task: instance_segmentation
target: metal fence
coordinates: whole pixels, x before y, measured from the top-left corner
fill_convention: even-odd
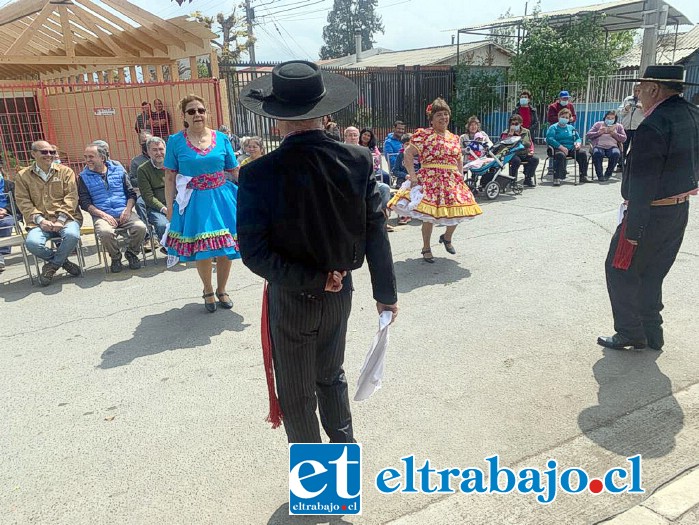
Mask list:
[[[392,131],[394,120],[403,120],[409,129],[426,126],[425,107],[439,95],[450,100],[454,91],[454,70],[449,66],[429,68],[399,66],[394,69],[340,68],[323,68],[329,71],[343,75],[353,80],[358,87],[359,98],[348,107],[336,113],[334,118],[342,128],[349,126],[372,129],[378,141],[382,142],[385,136]],[[240,105],[240,95],[246,85],[259,76],[269,74],[275,64],[233,64],[221,63],[219,68],[222,78],[226,80],[230,121],[235,132],[239,135],[261,135],[272,148],[281,139],[274,120],[255,115]]]

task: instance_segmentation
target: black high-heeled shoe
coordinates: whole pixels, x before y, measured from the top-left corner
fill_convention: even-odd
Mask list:
[[[452,241],[448,241],[444,238],[444,234],[442,234],[439,238],[439,243],[440,243],[444,244],[446,251],[451,254],[456,254],[456,251],[451,242]]]
[[[433,263],[436,261],[435,260],[431,253],[431,249],[427,248],[422,250],[421,253],[423,256],[423,260],[428,263]],[[429,257],[425,257],[426,253],[431,255]]]
[[[233,303],[230,299],[230,295],[226,292],[220,293],[216,292],[216,295],[219,301],[220,306],[225,309],[232,309],[233,307]],[[229,299],[228,301],[225,301],[221,298],[228,295]]]
[[[204,293],[201,297],[205,300],[204,305],[206,309],[209,313],[214,313],[217,309],[217,304],[216,302],[210,303],[206,302],[206,299],[215,295],[212,291],[211,293]]]

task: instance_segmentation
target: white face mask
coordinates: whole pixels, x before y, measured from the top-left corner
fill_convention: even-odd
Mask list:
[[[613,119],[605,119],[605,121],[604,121],[607,126],[613,126],[615,122],[614,121]]]
[[[560,105],[564,107],[568,105],[569,101],[567,100],[561,100],[560,103]]]

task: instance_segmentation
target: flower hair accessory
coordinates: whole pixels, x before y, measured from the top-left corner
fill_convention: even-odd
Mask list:
[[[432,105],[433,104],[429,103],[426,109],[426,113],[428,116],[431,115],[432,109]]]

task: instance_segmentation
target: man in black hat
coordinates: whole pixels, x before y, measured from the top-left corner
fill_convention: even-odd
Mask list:
[[[628,204],[624,218],[613,236],[605,265],[608,291],[610,297],[616,334],[611,337],[599,337],[597,342],[602,346],[616,349],[649,347],[660,351],[664,343],[662,324],[662,283],[673,264],[681,245],[688,220],[689,196],[697,193],[697,180],[699,176],[699,109],[680,96],[685,83],[683,66],[649,66],[641,79],[632,79],[641,83],[639,96],[646,117],[637,128],[623,175],[622,196]]]
[[[277,65],[271,74],[250,83],[241,103],[256,114],[276,118],[283,140],[279,148],[242,168],[239,178],[238,239],[244,264],[267,281],[268,316],[277,393],[289,442],[321,442],[316,410],[318,404],[321,423],[331,442],[354,442],[347,383],[342,367],[352,288],[351,271],[362,266],[365,255],[368,260],[373,292],[379,312],[387,310],[397,314],[397,293],[391,252],[373,170],[373,161],[367,148],[339,143],[324,133],[322,117],[348,106],[357,98],[357,87],[344,76],[320,71],[314,63],[294,61]],[[270,391],[270,420],[274,423],[274,385],[267,384]],[[270,382],[272,367],[266,367]],[[263,349],[266,332],[263,322]]]

